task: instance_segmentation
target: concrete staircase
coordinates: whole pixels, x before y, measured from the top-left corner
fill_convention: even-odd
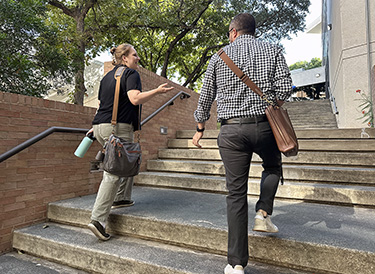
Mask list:
[[[337,128],[337,124],[335,116],[332,111],[330,100],[326,99],[322,99],[320,100],[310,100],[298,101],[286,102],[284,106],[287,110],[294,127],[297,129],[300,128]]]
[[[179,131],[176,138],[169,141],[168,148],[159,150],[159,158],[147,162],[148,171],[137,176],[133,197],[136,203],[133,207],[112,210],[108,229],[115,235],[108,243],[97,240],[86,228],[96,195],[88,196],[51,203],[48,209],[49,222],[14,231],[13,248],[90,273],[222,273],[226,263],[227,235],[224,168],[220,159],[216,143],[217,131],[207,131],[202,142],[203,149],[195,149],[190,141],[195,131]],[[279,187],[272,221],[281,229],[278,234],[270,235],[252,232],[253,218],[249,222],[249,236],[250,262],[244,273],[271,274],[275,273],[351,273],[371,274],[375,273],[375,130],[363,132],[359,129],[346,130],[330,129],[301,129],[297,131],[301,150],[298,156],[283,159],[285,183]],[[249,216],[253,216],[258,193],[261,168],[260,158],[254,156],[249,179]]]

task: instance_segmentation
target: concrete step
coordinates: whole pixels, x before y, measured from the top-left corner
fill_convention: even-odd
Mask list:
[[[334,273],[350,274],[355,273],[367,274],[374,273],[375,265],[374,241],[375,213],[372,209],[280,201],[275,201],[273,221],[281,231],[277,234],[273,235],[251,232],[256,198],[249,198],[249,246],[251,258],[260,261],[265,261],[269,263],[312,270],[319,272],[328,271]],[[227,245],[227,232],[225,195],[198,192],[139,187],[135,187],[133,197],[136,202],[134,207],[122,208],[112,210],[109,220],[109,228],[112,233],[150,239],[219,254],[226,254]],[[116,258],[123,256],[132,256],[132,252],[117,252],[113,247],[107,247],[111,242],[106,243],[100,242],[92,235],[77,236],[71,232],[60,237],[66,243],[75,248],[80,245],[81,239],[88,244],[84,249],[83,256],[77,252],[56,252],[58,256],[66,254],[73,263],[77,257],[85,257],[93,266],[107,263],[110,264],[114,261],[108,259],[114,252]],[[48,218],[54,222],[68,223],[80,226],[86,226],[89,220],[95,196],[91,195],[73,199],[51,203],[48,212]],[[28,232],[35,235],[35,240],[25,244],[31,248],[37,244],[37,240],[49,234],[48,229],[43,230],[41,226],[37,232]],[[89,248],[97,248],[102,255],[98,261],[85,251]],[[23,230],[15,233],[16,248],[20,248],[27,241],[19,237]],[[128,248],[128,243],[120,243],[118,248]],[[46,248],[44,243],[44,248],[53,253],[54,248]],[[54,235],[64,234],[53,232]],[[160,273],[158,272],[142,272],[146,273]],[[157,252],[153,255],[158,256]]]
[[[300,109],[305,111],[303,113],[307,114],[314,110],[318,109],[330,114],[333,114],[330,101],[328,100],[307,100],[303,101],[297,101],[287,102],[282,106],[287,109],[289,110],[287,111],[292,111]]]
[[[311,106],[320,106],[318,105],[330,106],[330,102],[329,99],[319,99],[317,100],[307,100],[295,101],[285,102],[285,106],[306,106],[304,105]]]
[[[306,124],[306,119],[309,119],[309,122],[308,127],[311,128],[311,127],[315,128],[319,128],[319,126],[326,127],[327,125],[331,125],[333,129],[334,128],[337,128],[336,123],[337,122],[333,121],[331,120],[333,119],[316,117],[314,118],[309,118],[301,116],[297,114],[293,115],[290,115],[290,118],[292,122],[293,126],[302,125],[308,126]]]
[[[319,118],[326,119],[335,119],[334,115],[331,111],[326,109],[323,107],[319,107],[307,110],[306,108],[302,106],[303,107],[293,108],[286,108],[290,117],[294,116],[292,115],[297,115],[301,116],[305,118],[305,121],[310,122],[312,118],[313,119]]]
[[[295,120],[295,119],[303,121],[306,123],[311,124],[314,122],[320,123],[322,121],[328,121],[336,124],[336,121],[334,115],[325,111],[320,109],[315,109],[314,111],[310,111],[307,115],[306,110],[300,109],[302,110],[288,110],[289,117],[290,117],[292,122],[296,121]]]
[[[149,273],[156,274],[172,274],[176,273],[187,274],[194,273],[199,274],[203,273],[211,274],[222,273],[226,263],[226,257],[203,252],[195,251],[184,248],[144,240],[131,237],[114,236],[109,242],[101,242],[95,239],[92,234],[85,229],[74,227],[70,227],[53,223],[49,223],[48,231],[42,229],[41,225],[37,225],[16,231],[14,237],[16,245],[28,252],[37,256],[42,256],[66,265],[73,265],[82,268],[91,273],[118,273],[141,274]],[[245,273],[274,274],[284,273],[285,274],[307,274],[312,272],[301,271],[280,267],[272,266],[257,262],[251,262],[245,270]],[[49,251],[53,248],[53,252]]]
[[[330,120],[334,119],[334,114],[330,111],[328,111],[324,108],[316,108],[312,109],[307,112],[306,108],[300,107],[302,108],[297,108],[287,109],[288,113],[290,117],[295,116],[301,116],[305,118],[305,121],[311,121],[311,119],[315,119],[320,118]]]
[[[328,129],[297,129],[296,132],[298,139],[357,139],[356,141],[369,138],[371,139],[375,139],[375,128],[367,128],[361,129],[363,128],[343,129]],[[194,136],[195,132],[194,130],[182,130],[177,132],[177,139],[190,139]],[[219,130],[205,130],[203,139],[216,139],[219,133]]]
[[[375,168],[347,167],[320,166],[304,165],[295,165],[283,164],[283,175],[286,180],[301,182],[324,183],[352,184],[375,185]],[[199,161],[177,160],[149,160],[147,163],[147,171],[166,172],[191,173],[193,174],[216,175],[225,176],[225,171],[223,163],[219,161]],[[258,163],[251,164],[249,178],[260,178],[263,167]]]
[[[43,259],[35,257],[25,254],[14,252],[10,252],[0,256],[0,273],[3,274],[59,274],[84,274],[89,272],[76,269],[59,264]]]
[[[310,129],[317,128],[321,129],[324,128],[331,129],[336,127],[335,125],[331,123],[316,125],[312,124],[307,126],[306,125],[305,123],[294,123],[293,126],[295,130],[298,129],[304,129],[308,128]]]
[[[342,165],[349,166],[360,166],[375,167],[375,152],[360,152],[356,153],[348,152],[328,152],[306,151],[300,151],[296,157],[283,157],[283,163],[319,165],[334,165],[338,166]],[[221,161],[220,153],[218,149],[159,149],[158,154],[158,159],[169,159],[206,160],[210,161],[214,160]],[[261,158],[255,153],[252,160],[254,162],[261,162]]]
[[[371,139],[361,139],[360,142],[353,142],[353,140],[332,140],[332,139],[321,141],[323,140],[312,140],[302,139],[298,141],[300,150],[319,151],[364,151],[368,151],[375,152],[375,140]],[[168,142],[168,148],[182,148],[186,149],[191,148],[196,148],[190,139],[169,139]],[[217,140],[211,139],[201,139],[200,143],[203,149],[207,149],[218,148],[217,144]]]
[[[291,118],[293,122],[293,127],[296,128],[304,127],[305,128],[327,128],[331,129],[333,128],[337,128],[336,123],[331,122],[333,121],[319,120],[320,121],[316,120],[317,121],[311,120],[310,122],[307,126],[305,121],[298,118],[295,119]]]
[[[310,118],[315,118],[319,117],[325,119],[330,119],[335,116],[334,115],[330,109],[326,109],[326,107],[324,106],[317,106],[313,108],[308,108],[307,110],[306,106],[290,107],[286,106],[285,109],[287,109],[289,115],[296,114],[300,115],[306,118],[306,120],[310,121]]]
[[[276,198],[291,199],[298,200],[321,203],[326,203],[348,205],[358,205],[375,207],[375,187],[322,184],[304,183],[300,183],[285,181],[284,184],[279,186],[276,196]],[[155,172],[141,172],[135,179],[135,185],[142,186],[160,187],[196,191],[200,191],[222,193],[227,193],[225,177],[219,176],[207,176],[187,174],[177,173]],[[254,196],[259,196],[260,188],[259,180],[248,180],[248,194]]]

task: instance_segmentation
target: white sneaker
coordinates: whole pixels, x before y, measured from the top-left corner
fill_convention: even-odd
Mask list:
[[[276,225],[273,224],[269,216],[265,217],[263,216],[262,212],[258,211],[255,216],[255,222],[253,227],[253,231],[264,232],[275,233],[279,232],[279,230]]]
[[[225,268],[224,271],[225,274],[244,274],[244,270],[242,266],[241,265],[237,265],[233,268],[232,266],[228,264]]]

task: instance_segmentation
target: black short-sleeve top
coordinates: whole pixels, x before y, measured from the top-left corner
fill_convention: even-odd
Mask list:
[[[130,101],[127,94],[128,90],[137,90],[142,91],[141,81],[138,71],[126,67],[121,78],[117,123],[124,123],[133,124],[134,130],[138,130],[139,116],[139,106],[134,106]],[[119,66],[116,66],[113,70],[109,71],[103,78],[100,83],[98,98],[100,102],[100,105],[94,118],[92,124],[111,123],[115,90],[116,80],[114,77],[115,72]]]

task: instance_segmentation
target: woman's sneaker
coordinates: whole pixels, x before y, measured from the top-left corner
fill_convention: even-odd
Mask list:
[[[237,265],[233,268],[232,266],[228,264],[225,268],[224,270],[224,274],[244,274],[244,270],[242,266],[241,265]]]
[[[122,207],[126,207],[133,206],[135,202],[132,200],[122,200],[120,201],[114,201],[111,208],[113,209]]]
[[[275,233],[279,232],[279,230],[276,225],[273,224],[269,216],[267,215],[265,218],[262,213],[263,212],[258,211],[255,216],[255,221],[253,229],[253,231],[264,232]]]
[[[110,239],[110,234],[107,234],[105,231],[105,229],[98,221],[92,220],[91,221],[88,225],[88,227],[95,235],[98,239],[105,241]]]

